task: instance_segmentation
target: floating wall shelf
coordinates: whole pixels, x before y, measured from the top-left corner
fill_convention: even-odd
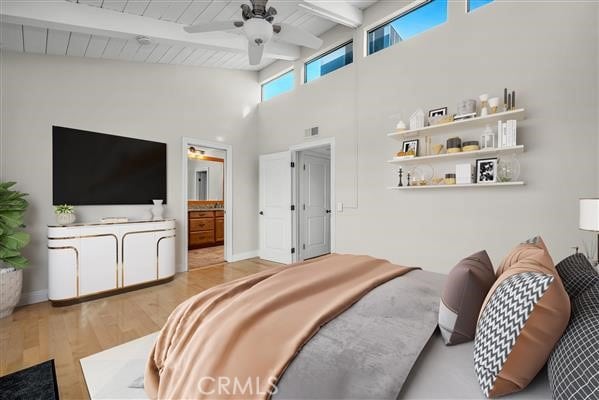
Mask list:
[[[476,117],[464,120],[424,127],[425,128],[388,133],[387,136],[398,140],[402,140],[406,138],[421,135],[432,135],[448,133],[455,131],[481,126],[490,125],[494,126],[499,120],[521,120],[525,119],[525,109],[517,109],[514,110],[487,115],[482,117]]]
[[[450,160],[464,158],[475,158],[498,155],[504,153],[520,153],[524,152],[524,145],[517,145],[517,146],[501,148],[484,149],[475,151],[454,153],[448,153],[436,155],[412,157],[413,158],[405,158],[389,160],[386,162],[393,164],[411,164],[424,162],[428,162]]]
[[[472,188],[480,188],[497,187],[520,186],[524,185],[525,183],[521,181],[515,181],[513,182],[484,183],[472,184],[466,184],[444,185],[435,185],[413,186],[407,186],[397,187],[399,186],[388,187],[388,189],[393,190],[412,190],[435,189],[449,189]]]

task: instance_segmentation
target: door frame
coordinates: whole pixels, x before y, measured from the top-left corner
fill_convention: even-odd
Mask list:
[[[224,182],[225,233],[224,254],[225,261],[229,261],[233,259],[233,217],[233,149],[231,145],[223,143],[188,137],[182,137],[181,153],[182,159],[182,177],[181,182],[182,190],[181,225],[183,229],[183,253],[181,259],[183,264],[179,272],[188,271],[188,186],[187,182],[188,176],[188,146],[192,145],[224,151],[225,152],[224,169],[225,184]]]
[[[291,156],[292,160],[297,166],[299,152],[321,147],[330,146],[330,166],[329,170],[330,176],[330,205],[331,209],[330,220],[330,252],[333,253],[336,251],[336,206],[335,164],[336,157],[335,150],[335,138],[323,138],[290,146]],[[293,254],[293,262],[303,261],[299,247],[300,243],[299,232],[299,190],[298,167],[292,172],[292,199],[296,207],[297,212],[292,213],[292,246],[299,250]]]

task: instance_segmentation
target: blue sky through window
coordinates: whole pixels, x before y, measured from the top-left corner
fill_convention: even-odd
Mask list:
[[[307,63],[305,67],[305,82],[309,82],[340,68],[353,62],[353,42],[350,42]]]
[[[389,23],[371,31],[368,35],[369,49],[368,53],[371,54],[385,48],[393,45],[401,41],[409,39],[418,34],[430,29],[447,21],[447,0],[433,0],[397,18]]]
[[[444,23],[447,19],[447,0],[434,0],[409,13],[404,15],[391,23],[404,41],[437,25]]]
[[[492,2],[494,0],[468,0],[468,12],[470,12],[476,9],[486,5]]]
[[[294,71],[292,70],[262,85],[262,101],[266,101],[281,94],[292,90],[294,86],[295,80]]]

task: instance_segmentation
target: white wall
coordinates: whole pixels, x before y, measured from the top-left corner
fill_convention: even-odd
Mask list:
[[[479,249],[487,249],[496,264],[518,242],[538,233],[544,237],[556,261],[571,253],[570,247],[592,239],[589,235],[578,230],[578,198],[596,193],[598,133],[596,86],[597,82],[597,3],[534,3],[497,1],[470,14],[465,14],[463,2],[450,2],[448,23],[371,56],[362,58],[363,31],[336,28],[325,35],[326,44],[339,43],[354,36],[354,63],[306,85],[299,85],[293,91],[259,105],[260,153],[280,151],[303,141],[303,129],[319,125],[321,136],[337,138],[336,198],[347,206],[337,217],[337,250],[341,252],[362,253],[383,257],[404,265],[414,265],[437,271],[448,271],[458,260]],[[517,90],[518,105],[526,107],[529,118],[520,124],[519,137],[527,151],[520,157],[525,187],[510,188],[458,189],[431,191],[389,191],[384,188],[397,184],[396,170],[385,163],[401,145],[385,136],[396,123],[389,116],[401,111],[406,117],[417,108],[429,109],[447,105],[454,112],[458,101],[485,93],[501,96],[506,86]],[[379,2],[365,12],[367,25],[393,12],[399,5],[395,2]],[[289,63],[278,62],[260,73],[261,81],[287,67]],[[302,68],[301,60],[294,64],[297,72]],[[467,133],[479,137],[480,131]]]
[[[167,216],[178,218],[187,199],[182,199],[182,168],[181,141],[184,136],[215,141],[220,136],[225,143],[233,144],[233,163],[234,197],[245,200],[235,202],[233,211],[234,225],[233,254],[254,251],[257,247],[256,236],[247,232],[257,232],[257,162],[255,106],[259,100],[260,89],[256,82],[256,73],[182,66],[156,65],[67,57],[41,56],[3,52],[0,60],[1,78],[1,179],[18,181],[17,189],[30,193],[31,206],[27,214],[27,229],[32,235],[32,242],[24,252],[31,261],[31,267],[25,272],[24,293],[47,289],[47,260],[46,225],[54,222],[51,179],[51,128],[53,124],[87,130],[167,142]],[[77,206],[78,220],[93,221],[107,215],[140,216],[149,206]],[[186,234],[178,231],[178,253],[185,251],[181,239]]]

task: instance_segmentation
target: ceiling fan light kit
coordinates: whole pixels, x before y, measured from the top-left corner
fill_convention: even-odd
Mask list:
[[[241,4],[242,16],[243,21],[216,21],[188,26],[183,29],[189,33],[198,33],[220,31],[227,31],[236,29],[242,31],[248,40],[248,54],[250,65],[259,65],[262,60],[264,49],[264,45],[273,39],[280,42],[317,49],[321,47],[323,42],[321,39],[302,29],[285,23],[273,23],[277,12],[275,8],[266,6],[268,0],[250,0],[251,6],[247,4]]]
[[[253,18],[246,21],[243,26],[244,31],[249,41],[254,45],[261,46],[268,42],[272,38],[273,34],[273,27],[270,23],[263,19]]]

